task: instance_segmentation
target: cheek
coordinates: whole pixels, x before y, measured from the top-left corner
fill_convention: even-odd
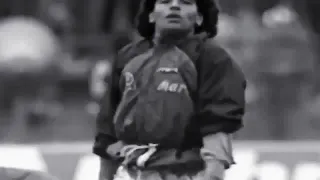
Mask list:
[[[188,13],[186,14],[186,18],[188,21],[189,22],[193,24],[195,24],[198,16],[198,13],[196,12],[191,12],[193,13]]]
[[[161,7],[156,7],[158,8],[155,8],[153,13],[155,20],[157,20],[165,18],[166,15],[168,14],[165,8]]]

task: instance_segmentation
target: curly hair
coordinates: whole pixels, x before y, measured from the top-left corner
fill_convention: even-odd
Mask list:
[[[203,32],[207,33],[208,38],[211,38],[217,35],[217,28],[218,16],[219,12],[218,7],[214,0],[196,0],[196,4],[198,8],[199,13],[203,16],[203,21],[201,25],[199,26],[195,25],[195,34],[203,33]],[[156,0],[145,0],[141,3],[140,12],[136,17],[136,21],[137,29],[138,31],[141,36],[147,39],[152,39],[155,31],[155,26],[154,24],[149,22],[149,15],[154,9],[154,5],[155,7]]]

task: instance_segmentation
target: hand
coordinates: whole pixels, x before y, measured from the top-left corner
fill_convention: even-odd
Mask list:
[[[117,142],[108,146],[106,150],[106,153],[113,158],[117,158],[115,159],[119,158],[121,149],[123,148],[125,144],[124,143],[123,141],[117,141]]]
[[[225,170],[224,165],[221,161],[215,159],[211,159],[206,161],[206,166],[205,170],[201,172],[192,179],[194,180],[223,180]]]

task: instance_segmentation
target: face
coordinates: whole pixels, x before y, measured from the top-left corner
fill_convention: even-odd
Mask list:
[[[184,31],[189,30],[193,30],[196,24],[200,25],[202,22],[202,16],[199,14],[196,3],[196,0],[156,0],[154,11],[150,14],[149,19],[151,23],[155,23],[156,29],[156,31],[175,30],[182,30]]]

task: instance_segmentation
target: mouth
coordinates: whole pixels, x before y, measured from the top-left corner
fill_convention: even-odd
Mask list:
[[[168,19],[181,19],[181,16],[177,14],[169,14],[169,15],[165,17]]]

